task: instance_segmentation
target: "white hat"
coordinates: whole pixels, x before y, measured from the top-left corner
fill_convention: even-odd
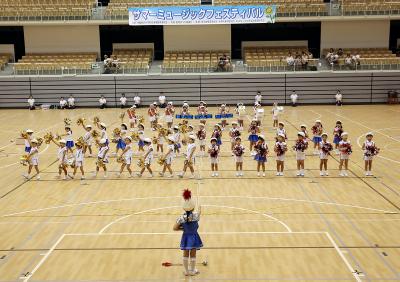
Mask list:
[[[185,211],[191,211],[195,209],[195,204],[191,198],[191,191],[189,189],[185,189],[183,193],[183,201],[182,206]]]
[[[212,141],[214,140],[217,141],[217,138],[214,137],[209,140]]]
[[[234,121],[235,122],[230,123],[233,125],[237,125],[238,123]]]
[[[366,133],[366,137],[369,136],[373,136],[375,135],[371,132],[367,132],[369,133]]]
[[[107,140],[104,138],[102,139],[101,139],[99,143],[102,144],[106,144]]]
[[[174,126],[174,130],[179,130],[179,126],[175,125],[177,126]]]
[[[87,125],[84,127],[88,128],[92,128],[92,126],[91,125]]]
[[[27,129],[26,132],[29,133],[33,133],[34,131],[30,129]]]
[[[344,132],[340,135],[343,136],[348,136],[348,133],[346,132]]]
[[[192,128],[193,130],[193,126],[192,125],[188,125],[188,128]]]
[[[193,135],[189,135],[188,137],[193,140],[195,140],[197,138]]]
[[[166,103],[169,105],[173,105],[173,102],[169,101],[171,102]]]
[[[304,137],[305,137],[305,133],[303,132],[298,132],[297,136],[298,135]]]
[[[206,126],[202,123],[201,123],[198,125],[204,127]]]
[[[329,136],[328,135],[327,133],[323,133],[322,132],[321,137],[325,135],[325,136]]]
[[[318,119],[314,122],[318,123],[321,123],[321,120]]]
[[[107,127],[105,123],[101,122],[100,125],[101,126],[105,128]]]
[[[126,123],[122,123],[121,126],[123,126],[127,127],[127,124]]]
[[[304,124],[300,125],[300,127],[302,127],[306,128],[308,127]]]
[[[171,137],[168,137],[168,140],[172,142],[175,142],[175,138],[173,136],[169,136]]]
[[[285,134],[281,133],[279,133],[278,136],[285,138],[286,137]]]
[[[285,125],[285,123],[283,122],[279,122],[278,125],[280,124]]]
[[[33,143],[37,144],[38,142],[38,140],[37,139],[33,139],[32,138],[31,143]]]
[[[65,144],[66,144],[66,141],[63,139],[62,139],[58,141],[60,142],[58,143]]]
[[[143,141],[146,143],[150,143],[153,141],[149,138],[145,138]]]
[[[221,128],[221,125],[219,124],[215,124],[215,126],[219,126],[217,127]]]
[[[265,139],[264,135],[258,135],[258,138],[264,140],[265,140]]]
[[[123,139],[127,139],[131,141],[132,141],[132,138],[129,136],[127,136]]]
[[[136,108],[136,105],[132,105],[131,108]]]

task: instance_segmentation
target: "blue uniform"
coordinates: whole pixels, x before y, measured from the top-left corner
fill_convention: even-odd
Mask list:
[[[198,213],[194,213],[190,212],[189,214],[185,214],[178,218],[177,223],[181,225],[183,229],[183,232],[180,245],[181,250],[190,250],[195,249],[199,250],[203,245],[203,244],[197,230],[198,230],[199,226],[198,222],[200,217]]]

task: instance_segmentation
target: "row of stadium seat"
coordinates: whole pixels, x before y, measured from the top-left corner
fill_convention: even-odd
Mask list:
[[[130,72],[143,72],[148,70],[153,58],[153,53],[152,49],[136,49],[132,50],[124,49],[117,49],[113,51],[112,56],[116,56],[118,60],[123,72],[127,71]]]
[[[9,63],[12,57],[11,54],[0,54],[0,70],[3,70],[5,66]]]

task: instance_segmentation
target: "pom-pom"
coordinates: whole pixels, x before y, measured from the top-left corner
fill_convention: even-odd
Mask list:
[[[184,190],[182,195],[184,200],[188,200],[191,199],[191,194],[192,194],[190,190],[188,189],[186,189]]]

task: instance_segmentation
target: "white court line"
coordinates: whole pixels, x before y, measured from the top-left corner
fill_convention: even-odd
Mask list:
[[[0,167],[0,169],[1,169],[13,166],[17,164],[20,164],[20,162],[17,162],[13,163],[6,165]],[[46,144],[46,148],[42,151],[39,152],[39,156],[40,155],[48,150],[49,146],[49,144]]]
[[[272,219],[276,222],[282,225],[288,232],[292,232],[291,228],[283,222],[276,218],[270,215],[260,212],[243,208],[233,207],[229,206],[211,205],[203,205],[203,207],[218,207],[222,208],[235,209],[239,210],[246,211],[264,216],[268,218]],[[119,218],[111,222],[102,228],[98,233],[101,234],[114,224],[132,216],[142,214],[147,212],[165,209],[176,208],[181,208],[181,206],[167,206],[169,207],[164,207],[151,209],[138,212],[128,215]]]
[[[201,196],[201,198],[230,198],[253,199],[261,199],[283,201],[290,201],[297,202],[312,203],[324,205],[341,206],[380,212],[385,213],[397,213],[394,211],[384,210],[373,208],[354,205],[337,203],[320,201],[313,201],[309,200],[288,198],[272,197],[245,196],[223,195],[224,196],[217,195],[212,196]],[[38,212],[68,207],[80,206],[89,205],[103,204],[115,202],[122,202],[140,200],[166,199],[181,198],[177,196],[166,196],[164,197],[142,197],[122,199],[107,200],[87,202],[62,205],[36,209],[2,215],[2,217],[8,217],[30,213]]]
[[[311,232],[205,232],[200,234],[211,235],[228,235],[249,234],[253,235],[258,234],[258,235],[273,234],[311,234],[322,234],[326,236],[331,244],[338,254],[341,259],[349,270],[357,282],[362,282],[356,272],[347,259],[341,251],[339,247],[331,236],[328,232],[315,232],[309,231]],[[96,233],[79,233],[63,234],[49,250],[38,263],[30,273],[23,281],[28,282],[30,279],[44,263],[55,249],[61,242],[66,236],[118,236],[147,235],[168,235],[181,236],[181,234],[176,232],[169,232],[165,233],[104,233],[100,234]]]

